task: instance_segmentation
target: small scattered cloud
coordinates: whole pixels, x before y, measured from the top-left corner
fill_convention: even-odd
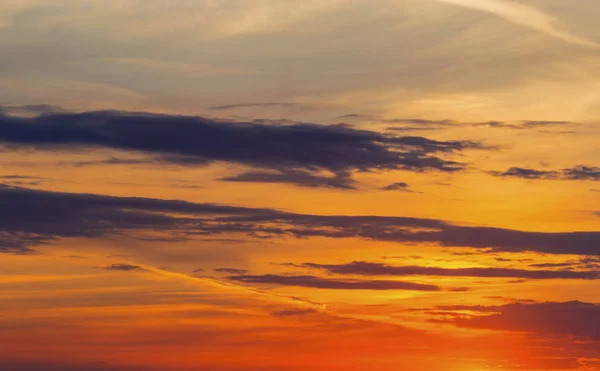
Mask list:
[[[382,188],[382,190],[391,191],[396,191],[413,192],[408,184],[409,183],[401,182],[396,182]]]
[[[270,274],[264,275],[247,275],[231,276],[227,278],[238,282],[254,284],[269,284],[283,286],[290,286],[316,288],[322,289],[359,290],[403,290],[426,291],[438,291],[442,290],[439,286],[407,282],[380,280],[349,280],[327,279],[314,276],[294,276]]]
[[[251,108],[255,107],[264,108],[274,107],[291,108],[299,106],[295,103],[279,102],[265,102],[263,103],[247,103],[231,104],[215,106],[209,107],[209,109],[214,110],[230,110],[242,108]]]
[[[228,268],[215,268],[214,271],[219,273],[223,273],[239,275],[243,275],[247,273],[248,271],[244,269]]]
[[[291,308],[289,309],[284,309],[271,312],[272,315],[276,317],[291,317],[304,316],[319,313],[319,312],[313,309],[295,309]]]
[[[353,113],[351,114],[346,114],[338,116],[337,118],[342,119],[367,119],[371,117],[359,114]]]
[[[490,174],[499,177],[509,177],[536,180],[540,179],[551,180],[583,180],[600,181],[600,167],[596,167],[583,165],[577,165],[577,166],[560,170],[542,170],[527,168],[514,167],[504,171],[491,171]]]
[[[46,178],[33,176],[23,175],[0,175],[0,182],[5,185],[10,186],[20,187],[37,186],[43,184],[51,179]]]
[[[323,175],[303,170],[281,170],[277,172],[261,171],[252,171],[233,176],[222,178],[219,180],[230,182],[270,183],[279,183],[296,185],[300,187],[323,188],[329,188],[343,190],[356,190],[356,182],[352,177],[352,173],[342,171],[335,173],[331,176]]]
[[[105,267],[101,267],[101,269],[107,270],[118,271],[132,271],[143,270],[143,268],[139,266],[135,265],[127,264],[114,264]]]

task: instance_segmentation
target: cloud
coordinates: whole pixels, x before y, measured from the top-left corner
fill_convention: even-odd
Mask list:
[[[172,241],[184,241],[188,238],[214,236],[233,238],[240,234],[255,238],[293,237],[298,238],[323,237],[340,239],[345,238],[359,238],[376,241],[431,244],[450,247],[469,247],[488,251],[518,252],[529,251],[553,254],[600,255],[600,232],[562,232],[558,233],[532,232],[488,227],[456,225],[442,220],[406,217],[350,216],[297,214],[270,209],[252,208],[159,199],[51,192],[17,187],[0,186],[0,251],[16,253],[33,253],[32,246],[51,243],[60,238],[86,237],[91,238],[117,237],[124,238],[134,234],[136,238],[161,237],[158,233],[173,237]]]
[[[386,128],[386,130],[399,132],[416,131],[425,131],[438,130],[452,128],[458,128],[471,127],[478,128],[501,129],[528,130],[561,126],[574,125],[574,122],[566,121],[533,121],[529,120],[512,122],[495,121],[479,122],[462,122],[450,120],[438,120],[416,119],[412,119],[399,119],[377,120],[381,122],[397,124],[401,126],[394,126]],[[563,133],[565,132],[549,131],[547,133]]]
[[[345,127],[310,124],[272,125],[238,122],[227,122],[196,117],[103,111],[97,112],[54,114],[31,118],[20,118],[0,115],[0,143],[33,147],[39,149],[55,149],[68,150],[79,147],[99,147],[146,153],[172,163],[187,165],[205,164],[215,161],[231,162],[263,168],[282,169],[327,170],[331,171],[403,169],[417,171],[435,170],[452,172],[464,169],[464,164],[438,157],[434,154],[449,154],[473,148],[484,148],[481,144],[470,141],[438,141],[416,136],[391,136],[376,132]]]
[[[589,180],[600,181],[600,167],[592,167],[588,166],[578,165],[577,167],[562,170],[564,178],[568,180]]]
[[[393,191],[406,191],[411,192],[407,183],[403,182],[396,182],[398,183],[393,183],[387,186],[382,188],[382,190]]]
[[[545,128],[557,126],[563,126],[576,124],[574,122],[566,121],[525,121],[521,121],[515,124],[498,121],[493,121],[485,122],[481,123],[471,124],[471,126],[478,127],[490,128],[509,129],[514,129],[519,130],[530,129]]]
[[[522,127],[527,128],[536,128],[540,127],[557,126],[570,125],[574,123],[567,121],[525,121],[522,123]]]
[[[585,180],[600,181],[600,167],[594,167],[582,165],[574,166],[576,167],[563,169],[559,171],[550,171],[525,168],[513,167],[505,171],[491,171],[490,174],[500,177],[513,177],[527,179],[571,180]]]
[[[209,107],[209,109],[216,110],[229,110],[241,108],[250,108],[254,107],[265,108],[273,107],[290,108],[297,107],[298,105],[294,103],[276,102],[268,102],[264,103],[250,103],[232,104],[216,106]]]
[[[114,264],[105,267],[101,267],[101,269],[119,271],[125,271],[144,270],[140,266],[127,264]]]
[[[314,314],[318,313],[316,310],[312,309],[284,309],[280,310],[271,312],[272,315],[278,317],[289,317],[302,316]]]
[[[68,111],[60,107],[51,105],[43,104],[38,104],[36,105],[10,105],[0,106],[0,113],[13,116],[24,117],[33,117],[45,114],[60,113],[64,113]]]
[[[292,286],[325,289],[358,290],[404,290],[427,291],[441,291],[440,287],[433,285],[429,285],[407,282],[379,280],[368,280],[364,281],[356,280],[341,280],[320,278],[315,276],[291,276],[270,274],[264,275],[250,275],[230,276],[228,279],[239,282],[255,284],[271,284],[285,286]]]
[[[417,266],[392,266],[380,263],[355,261],[347,264],[327,264],[305,263],[300,266],[310,268],[321,269],[333,274],[355,275],[368,276],[430,276],[453,277],[474,277],[497,278],[516,278],[539,279],[589,279],[591,280],[600,279],[600,272],[596,271],[548,270],[530,270],[506,268],[484,268],[480,267],[468,268],[448,268]]]
[[[552,17],[533,7],[510,0],[437,0],[437,1],[456,5],[489,13],[496,15],[510,22],[536,30],[549,36],[566,42],[571,44],[593,49],[598,49],[600,45],[597,43],[575,35],[556,27],[555,21]]]
[[[497,171],[490,172],[490,174],[500,177],[513,177],[527,179],[559,179],[560,173],[553,171],[548,171],[515,167],[513,167],[503,172]]]
[[[302,170],[284,170],[277,172],[255,171],[248,172],[233,176],[220,179],[221,181],[236,182],[271,183],[283,183],[292,184],[301,187],[308,187],[329,188],[345,190],[356,190],[355,184],[356,182],[351,176],[350,172],[338,172],[331,176],[325,176],[316,174]]]
[[[369,116],[365,116],[360,114],[352,113],[350,114],[346,114],[338,116],[337,118],[344,119],[358,119],[369,118]]]
[[[548,335],[570,335],[598,340],[600,340],[600,306],[595,304],[576,301],[570,302],[551,302],[527,304],[523,303],[515,303],[498,306],[470,306],[466,305],[448,306],[439,306],[435,308],[442,311],[453,311],[455,315],[444,319],[439,319],[434,321],[449,323],[462,327],[488,329],[507,331],[519,331],[530,332]],[[462,311],[477,312],[481,315],[465,315]]]
[[[214,269],[215,272],[222,273],[232,274],[241,275],[245,274],[249,271],[243,269],[227,268],[218,268]]]
[[[0,175],[0,181],[7,185],[14,186],[36,186],[41,184],[49,180],[49,179],[41,177],[30,176],[24,175]]]
[[[173,232],[191,229],[188,225],[192,220],[165,214],[170,213],[205,214],[209,215],[228,214],[243,215],[246,211],[254,215],[259,215],[263,212],[274,212],[269,210],[249,209],[208,204],[196,204],[179,201],[137,198],[124,198],[98,195],[50,192],[0,185],[0,251],[23,253],[31,252],[29,246],[49,243],[58,238],[80,237],[97,238],[117,234],[121,231],[144,230],[169,231]]]

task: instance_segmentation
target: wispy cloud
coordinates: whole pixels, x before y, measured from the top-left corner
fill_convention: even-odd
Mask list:
[[[570,33],[557,27],[554,18],[536,8],[523,4],[507,0],[435,0],[437,1],[452,4],[493,14],[503,18],[510,22],[531,28],[552,37],[575,45],[579,45],[587,48],[596,49],[600,48],[600,44]]]

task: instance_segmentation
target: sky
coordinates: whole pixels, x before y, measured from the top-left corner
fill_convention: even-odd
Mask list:
[[[300,371],[429,370],[433,371],[600,370],[600,67],[600,3],[594,0],[58,0],[3,0],[0,9],[0,369],[14,371]]]

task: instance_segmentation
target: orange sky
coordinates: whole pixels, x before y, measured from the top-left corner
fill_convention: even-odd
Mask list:
[[[31,0],[0,3],[0,49],[7,51],[0,65],[0,371],[161,371],[430,370],[435,371],[600,370],[600,80],[600,30],[595,26],[600,6],[591,2],[484,0],[377,0],[339,0],[83,1]]]

